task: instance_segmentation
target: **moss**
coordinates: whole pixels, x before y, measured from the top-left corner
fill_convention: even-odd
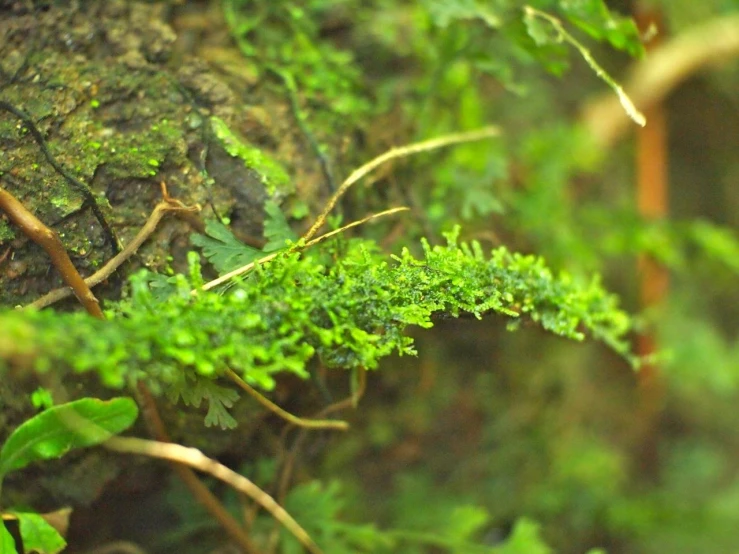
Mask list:
[[[51,312],[0,313],[0,324],[14,340],[3,359],[13,358],[13,348],[34,352],[36,367],[70,367],[79,372],[96,371],[108,386],[120,387],[129,379],[147,379],[156,390],[191,391],[194,383],[215,378],[230,367],[254,386],[271,389],[277,374],[288,373],[306,378],[308,360],[317,355],[328,368],[376,369],[381,359],[393,353],[414,354],[413,340],[404,334],[407,326],[431,327],[439,314],[454,318],[465,312],[477,318],[493,312],[517,320],[527,316],[550,332],[581,341],[586,331],[625,354],[628,348],[624,338],[631,324],[627,315],[618,309],[615,298],[604,291],[597,282],[577,283],[565,275],[555,276],[538,257],[516,255],[499,248],[487,259],[478,244],[456,244],[456,234],[448,235],[448,246],[431,247],[424,242],[424,256],[419,259],[406,250],[391,263],[368,241],[339,242],[324,251],[284,254],[227,291],[190,293],[202,283],[197,256],[191,257],[191,279],[179,274],[171,278],[144,272],[132,280],[132,298],[111,308],[112,321],[102,322],[83,314],[55,314]]]
[[[233,132],[223,120],[213,115],[210,119],[212,129],[216,137],[230,156],[239,158],[244,161],[245,166],[255,171],[270,196],[282,196],[295,190],[288,173],[280,163],[266,152],[250,144],[242,137]]]
[[[14,230],[4,219],[0,219],[0,242],[4,242],[9,241],[14,239],[16,235]]]

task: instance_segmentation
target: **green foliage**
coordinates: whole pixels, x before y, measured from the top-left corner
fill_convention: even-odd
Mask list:
[[[285,247],[289,241],[291,243],[298,241],[298,237],[290,227],[285,216],[277,203],[269,199],[265,204],[266,219],[264,225],[264,237],[268,240],[262,250],[266,253],[276,251]]]
[[[525,4],[554,19],[531,17],[518,0],[326,1],[224,0],[224,11],[239,47],[261,74],[260,86],[279,86],[288,96],[299,125],[310,121],[321,137],[362,135],[373,149],[495,122],[506,128],[506,141],[462,146],[435,156],[396,164],[380,201],[369,188],[353,191],[363,212],[376,202],[413,201],[420,223],[404,222],[406,240],[434,236],[463,218],[468,235],[542,254],[552,265],[571,269],[571,275],[553,273],[539,258],[497,249],[488,257],[477,243],[459,244],[452,234],[445,246],[423,246],[388,259],[371,240],[337,241],[299,253],[287,252],[221,291],[191,293],[204,281],[193,255],[189,275],[138,274],[126,301],[108,305],[111,320],[99,323],[83,315],[0,313],[0,360],[34,364],[41,370],[97,372],[108,387],[123,387],[129,380],[144,379],[174,402],[208,406],[205,424],[231,428],[238,424],[229,412],[238,395],[215,380],[228,365],[254,385],[268,390],[281,373],[307,377],[308,361],[317,355],[330,368],[375,368],[391,353],[413,354],[416,346],[405,334],[409,326],[428,327],[445,317],[503,315],[514,329],[527,320],[576,341],[591,333],[623,353],[630,322],[596,280],[580,278],[582,270],[607,270],[607,282],[629,292],[634,283],[622,283],[635,254],[647,254],[674,270],[671,304],[662,315],[661,339],[671,352],[664,360],[669,426],[660,446],[663,468],[658,486],[632,480],[630,430],[643,426],[633,415],[632,383],[622,390],[624,372],[594,347],[576,349],[530,332],[502,339],[493,330],[490,351],[473,342],[477,327],[464,328],[465,338],[443,335],[455,354],[434,343],[420,365],[435,383],[430,393],[405,372],[383,371],[381,394],[362,403],[368,430],[334,443],[326,457],[343,455],[349,479],[302,482],[288,493],[286,506],[328,552],[545,554],[564,544],[563,552],[585,552],[596,540],[642,552],[735,551],[739,491],[733,471],[739,358],[733,322],[722,335],[703,313],[712,302],[732,315],[739,248],[735,232],[707,223],[642,222],[631,206],[631,166],[614,150],[604,159],[569,122],[595,79],[561,79],[570,62],[583,66],[566,41],[598,72],[614,60],[592,58],[589,45],[599,40],[635,56],[642,52],[633,23],[609,11],[600,0],[533,0]],[[220,274],[244,265],[297,240],[276,203],[267,203],[262,251],[242,245],[224,225],[213,222],[191,240]],[[226,150],[254,169],[268,186],[286,175],[216,117],[211,126]],[[346,485],[364,477],[362,461],[394,472],[399,491],[368,480],[363,493]],[[666,9],[700,12],[735,9],[735,1],[712,0],[707,3],[664,2]],[[428,480],[401,456],[404,442],[425,450]],[[260,515],[253,530],[257,542],[274,538],[273,521]],[[151,173],[164,154],[136,151],[135,162]],[[469,438],[449,424],[457,415],[475,429]],[[292,537],[280,535],[279,552],[299,551]],[[468,487],[433,492],[441,477]],[[209,525],[203,515],[193,518],[193,529]],[[13,540],[0,525],[0,545]],[[495,351],[494,365],[479,359]],[[684,440],[689,429],[702,440]]]
[[[490,522],[488,513],[480,507],[469,505],[456,505],[452,502],[424,504],[414,501],[404,508],[421,523],[421,527],[378,529],[375,525],[348,523],[342,515],[345,503],[339,483],[333,482],[327,485],[317,481],[313,481],[294,487],[286,499],[285,506],[327,552],[339,554],[357,554],[364,553],[389,554],[401,551],[410,554],[423,553],[428,545],[455,554],[549,554],[553,551],[543,542],[539,532],[539,526],[525,517],[516,522],[509,536],[501,544],[494,546],[484,544],[480,539],[483,530]],[[284,532],[281,535],[280,554],[297,554],[303,550],[291,535]],[[436,524],[426,516],[429,509],[443,516]]]
[[[305,6],[297,2],[272,2],[245,0],[224,0],[224,16],[244,56],[258,60],[260,66],[279,78],[289,95],[298,94],[308,102],[321,107],[323,112],[335,126],[341,123],[341,119],[348,118],[345,123],[357,123],[360,118],[368,113],[370,105],[368,94],[361,87],[361,73],[349,51],[335,47],[327,41],[320,39],[321,30],[315,15],[325,10],[322,1],[314,1]],[[296,115],[302,120],[308,118],[301,109]]]
[[[31,512],[23,512],[11,511],[10,514],[17,518],[19,525],[20,534],[23,546],[25,552],[34,552],[38,554],[56,554],[64,550],[67,545],[66,542],[56,529],[49,524],[41,515]],[[2,554],[11,554],[14,550],[2,550]]]
[[[284,248],[288,243],[297,241],[297,236],[290,227],[278,204],[269,199],[265,204],[266,217],[264,225],[264,236],[267,241],[262,250],[246,245],[237,239],[225,225],[215,220],[207,220],[205,226],[205,235],[195,234],[191,235],[191,242],[202,249],[203,254],[220,274],[224,274],[232,270],[255,261],[267,254]]]
[[[101,443],[132,425],[138,414],[136,404],[129,398],[118,398],[107,401],[91,398],[85,398],[47,409],[30,419],[13,431],[0,450],[0,480],[11,471],[20,470],[32,462],[60,457],[72,449],[85,447]]]
[[[406,249],[389,264],[370,241],[337,242],[330,248],[314,252],[286,252],[225,292],[190,292],[194,284],[179,274],[153,291],[151,273],[140,273],[131,280],[131,297],[117,305],[110,313],[116,316],[110,321],[98,321],[81,314],[24,313],[5,312],[0,319],[14,339],[14,350],[33,349],[38,369],[61,363],[77,372],[96,371],[109,386],[121,386],[129,379],[150,381],[155,390],[167,390],[194,405],[200,395],[212,403],[208,421],[228,426],[234,423],[223,413],[231,398],[201,380],[213,379],[230,367],[252,385],[270,390],[276,373],[290,373],[307,378],[306,362],[316,354],[328,368],[376,368],[380,360],[392,353],[415,354],[412,339],[403,333],[408,326],[432,327],[434,317],[468,313],[478,318],[494,312],[517,320],[526,316],[550,332],[580,341],[587,331],[625,355],[629,317],[617,308],[616,299],[603,290],[596,280],[580,284],[564,273],[555,277],[541,259],[496,249],[488,260],[478,243],[457,243],[457,230],[447,236],[448,245],[432,247],[424,241],[422,258],[416,258]],[[225,248],[232,253],[230,242]]]
[[[10,533],[4,525],[0,525],[0,552],[10,554],[17,554],[16,546],[15,541]]]
[[[634,57],[642,56],[644,52],[638,29],[631,18],[614,15],[601,0],[560,0],[559,5],[568,19],[591,37],[600,40],[605,40],[615,48],[626,51]]]
[[[212,380],[194,377],[186,377],[183,386],[167,391],[168,399],[175,404],[180,398],[186,405],[198,408],[203,400],[207,401],[208,409],[204,422],[207,427],[218,426],[224,429],[232,429],[237,426],[237,422],[228,411],[240,396],[234,390],[219,386]]]
[[[388,535],[369,524],[353,524],[341,520],[340,516],[344,502],[341,498],[339,484],[335,482],[324,484],[318,481],[312,481],[293,487],[285,501],[285,507],[315,539],[322,547],[324,551],[341,554],[384,552],[395,545],[395,541]],[[282,531],[281,536],[281,554],[299,554],[304,550],[291,534]]]
[[[16,428],[0,449],[0,483],[8,473],[19,470],[36,461],[59,458],[71,450],[99,444],[130,427],[138,416],[138,408],[131,398],[117,398],[105,401],[94,398],[85,398],[50,408],[33,417]],[[55,554],[64,549],[66,543],[59,533],[38,514],[31,512],[13,512],[12,515],[19,521],[20,533],[25,551],[43,554]],[[0,523],[0,545],[2,554],[17,554],[12,538],[4,525]]]
[[[191,235],[192,244],[201,248],[204,255],[219,273],[223,274],[259,259],[264,254],[260,250],[244,244],[236,239],[227,226],[216,220],[206,220],[205,229],[205,235],[195,234]]]
[[[540,526],[534,522],[524,518],[517,521],[515,524],[510,537],[507,541],[505,545],[498,549],[497,554],[551,554],[553,551],[542,540],[540,534]]]

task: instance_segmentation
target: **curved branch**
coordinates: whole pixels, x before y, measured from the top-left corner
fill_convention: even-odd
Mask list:
[[[650,52],[647,58],[637,63],[633,68],[623,88],[639,109],[644,110],[661,101],[682,82],[703,67],[728,60],[739,56],[739,14],[713,19],[684,32]],[[629,127],[630,121],[623,111],[617,99],[608,94],[590,102],[583,111],[581,118],[583,124],[604,148],[615,142]]]
[[[170,212],[181,212],[190,213],[197,211],[199,207],[186,207],[164,200],[156,206],[143,226],[132,241],[120,252],[112,258],[99,270],[83,280],[91,289],[107,279],[127,260],[133,255],[155,230],[163,217]],[[39,309],[50,305],[71,295],[72,291],[65,287],[53,290],[31,303],[27,307]]]
[[[136,454],[160,459],[192,468],[210,475],[226,483],[236,490],[248,496],[266,510],[278,521],[312,554],[321,554],[321,550],[302,527],[269,495],[247,478],[205,455],[197,449],[176,444],[128,437],[113,437],[102,445],[106,448],[120,453]]]
[[[231,369],[227,368],[225,372],[226,376],[239,387],[251,396],[267,409],[284,420],[296,426],[308,429],[320,429],[346,430],[350,427],[346,421],[332,420],[308,419],[299,417],[285,410],[265,397],[247,383]]]

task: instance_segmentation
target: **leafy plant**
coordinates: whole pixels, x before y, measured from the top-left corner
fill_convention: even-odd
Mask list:
[[[117,398],[105,401],[94,398],[85,398],[49,408],[17,427],[0,449],[0,490],[2,481],[8,473],[19,470],[34,462],[58,458],[71,450],[99,444],[130,427],[138,416],[137,405],[129,398]],[[55,554],[65,549],[66,543],[59,533],[36,512],[10,511],[7,515],[19,521],[20,535],[25,551],[33,551],[42,554]],[[4,525],[0,525],[0,551],[4,554],[16,554],[15,540]]]

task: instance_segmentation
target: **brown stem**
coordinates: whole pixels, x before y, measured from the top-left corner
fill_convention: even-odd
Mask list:
[[[45,250],[64,281],[68,284],[77,298],[91,315],[100,319],[104,319],[103,313],[96,298],[73,264],[56,232],[49,228],[29,211],[11,194],[0,186],[0,209],[6,212],[11,221],[16,225],[32,240]]]
[[[98,271],[83,281],[90,287],[94,287],[107,279],[127,260],[133,255],[155,230],[161,220],[167,213],[176,212],[186,215],[190,215],[199,210],[199,206],[188,207],[168,196],[166,192],[166,187],[162,184],[164,200],[156,206],[143,226],[134,238],[124,249],[111,259]],[[53,290],[31,303],[28,307],[40,309],[59,301],[71,295],[72,291],[66,287]]]
[[[235,472],[222,464],[206,456],[200,450],[172,443],[148,440],[130,437],[113,437],[104,443],[104,447],[117,452],[142,455],[165,460],[197,469],[218,479],[251,498],[262,506],[278,521],[293,534],[306,550],[312,554],[322,554],[321,550],[302,527],[269,495],[244,476]]]
[[[636,163],[637,171],[637,200],[639,213],[648,221],[659,221],[668,215],[667,136],[664,104],[658,101],[645,110],[649,123],[646,127],[637,129]],[[663,401],[663,386],[660,368],[650,359],[657,351],[657,343],[653,330],[647,330],[637,338],[637,352],[645,361],[638,374],[640,405],[639,419],[642,431],[639,458],[642,468],[647,474],[654,475],[658,466],[658,433],[657,424]],[[641,308],[647,310],[661,304],[667,296],[669,275],[666,268],[649,255],[641,255],[639,259],[639,279]],[[648,52],[657,48],[664,31],[661,11],[642,9],[636,13],[636,22],[643,34],[652,27],[657,30],[656,38],[645,45]]]
[[[350,427],[347,422],[335,420],[325,420],[301,418],[285,410],[265,397],[248,384],[231,369],[227,368],[225,373],[228,378],[244,391],[251,396],[264,407],[284,420],[301,428],[317,430],[346,430]]]
[[[193,470],[180,463],[171,462],[170,466],[191,492],[193,496],[220,524],[228,534],[246,554],[258,554],[259,551],[240,524],[236,521],[212,492],[198,479]],[[142,407],[142,413],[147,424],[151,435],[159,442],[172,443],[157,409],[155,401],[148,388],[143,382],[138,382],[139,401]]]

